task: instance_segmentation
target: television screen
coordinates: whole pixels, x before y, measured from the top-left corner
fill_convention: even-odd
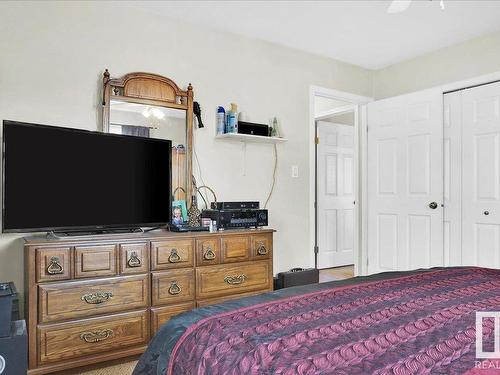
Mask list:
[[[4,232],[16,232],[95,229],[113,227],[156,226],[170,222],[171,200],[171,141],[118,135],[9,121],[3,121],[3,217],[2,226]]]

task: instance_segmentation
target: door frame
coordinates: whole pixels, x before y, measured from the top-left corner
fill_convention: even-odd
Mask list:
[[[309,128],[307,140],[309,147],[309,240],[311,250],[309,259],[310,263],[317,267],[316,229],[317,225],[316,195],[316,135],[315,96],[351,103],[346,107],[341,107],[337,108],[340,112],[345,111],[348,106],[351,111],[354,107],[355,119],[354,129],[355,139],[355,148],[357,155],[358,163],[357,168],[358,172],[356,177],[357,201],[360,203],[355,205],[355,231],[354,252],[355,256],[354,263],[354,275],[356,276],[365,274],[366,256],[365,237],[366,229],[366,215],[365,211],[366,203],[365,189],[366,181],[366,111],[363,105],[373,101],[373,98],[358,95],[350,93],[322,87],[310,85],[310,92],[309,115]],[[330,110],[319,114],[319,116],[325,117],[332,114]]]

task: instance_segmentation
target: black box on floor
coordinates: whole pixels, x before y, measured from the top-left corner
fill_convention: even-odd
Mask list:
[[[18,316],[18,303],[17,292],[13,282],[7,282],[5,283],[0,283],[0,337],[6,337],[10,336],[11,330],[10,324],[13,317],[13,311],[16,311]]]
[[[278,290],[283,288],[282,283],[282,279],[276,276],[276,277],[273,278],[273,290]]]
[[[286,272],[282,272],[277,275],[277,280],[275,280],[275,289],[279,289],[284,288],[295,286],[305,285],[317,283],[319,282],[319,270],[314,268],[306,269],[299,268],[295,268],[291,270]]]
[[[11,331],[9,336],[0,338],[0,374],[7,375],[27,375],[27,365],[28,361],[27,356],[27,351],[28,347],[26,325],[24,320],[20,320],[18,321],[10,322]]]

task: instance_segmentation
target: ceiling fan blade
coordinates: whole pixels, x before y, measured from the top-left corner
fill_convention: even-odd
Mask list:
[[[410,7],[411,3],[412,0],[393,0],[387,10],[387,13],[391,14],[400,13],[406,10]]]

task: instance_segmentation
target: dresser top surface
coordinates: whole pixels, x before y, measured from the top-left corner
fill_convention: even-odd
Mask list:
[[[49,245],[69,245],[73,243],[81,244],[86,243],[127,242],[166,240],[186,239],[216,236],[245,235],[251,235],[271,233],[276,231],[273,229],[235,229],[222,231],[211,233],[205,231],[201,232],[182,232],[178,233],[160,229],[145,233],[110,234],[102,235],[70,236],[62,238],[56,238],[41,234],[25,237],[23,238],[26,246]]]

